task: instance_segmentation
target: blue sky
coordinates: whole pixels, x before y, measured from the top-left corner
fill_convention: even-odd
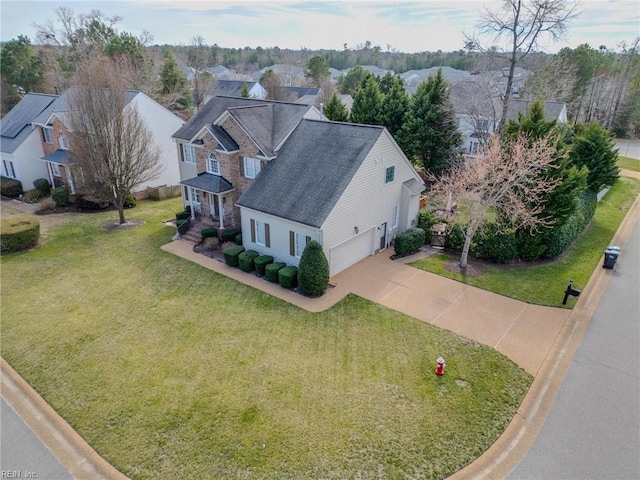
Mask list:
[[[123,17],[119,29],[138,35],[145,29],[153,35],[154,43],[187,44],[192,37],[200,34],[208,44],[217,44],[224,47],[265,47],[325,49],[342,49],[345,43],[351,48],[368,40],[385,50],[389,48],[405,52],[458,50],[463,47],[463,32],[472,32],[483,3],[490,7],[495,1],[463,0],[424,0],[419,2],[381,1],[313,2],[299,1],[147,0],[111,1],[0,0],[0,40],[5,41],[24,33],[34,39],[33,23],[41,23],[54,18],[54,9],[59,6],[71,7],[77,13],[98,9],[109,16],[116,15]],[[632,42],[640,33],[640,2],[636,0],[581,0],[581,15],[570,24],[567,38],[559,43],[542,43],[545,51],[554,52],[565,46],[575,47],[583,42],[597,48],[600,44],[614,49],[621,41]]]

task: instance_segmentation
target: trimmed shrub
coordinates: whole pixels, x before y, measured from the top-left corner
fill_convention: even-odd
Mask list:
[[[223,250],[224,259],[226,264],[230,266],[237,267],[239,266],[239,261],[238,256],[245,250],[243,246],[235,245],[231,245],[233,246],[228,247]]]
[[[515,232],[509,231],[505,233],[501,232],[499,226],[494,223],[487,223],[477,233],[477,237],[473,251],[470,253],[477,258],[482,258],[495,263],[506,263],[514,259],[517,255],[517,244]]]
[[[2,176],[0,179],[0,194],[12,198],[16,198],[23,194],[23,190],[21,182],[15,179],[10,178]]]
[[[455,226],[454,224],[445,238],[445,248],[458,252],[462,251],[464,244],[465,239],[465,235],[463,230],[461,226],[456,224]]]
[[[241,245],[243,244],[242,239],[242,234],[237,234],[235,238],[235,242],[237,245]]]
[[[421,228],[411,228],[400,234],[396,238],[394,244],[395,253],[399,256],[406,256],[418,252],[425,243],[425,231]]]
[[[129,193],[125,198],[123,204],[123,208],[127,209],[135,207],[137,204],[137,202],[133,194]]]
[[[40,225],[37,218],[28,216],[18,216],[5,219],[1,222],[0,245],[1,252],[12,252],[27,249],[33,247],[37,244],[40,233]]]
[[[27,203],[35,203],[45,197],[46,196],[42,194],[42,192],[36,189],[32,189],[25,192],[23,197],[23,201]]]
[[[282,262],[276,262],[266,265],[265,272],[266,278],[270,281],[274,283],[279,283],[279,270],[283,269],[287,265]]]
[[[202,239],[211,238],[217,238],[218,234],[217,229],[214,227],[209,227],[201,230]]]
[[[254,263],[254,259],[259,256],[258,252],[254,250],[248,250],[241,252],[238,256],[239,265],[240,269],[246,272],[251,272],[255,270]]]
[[[292,289],[296,287],[298,282],[297,283],[298,268],[294,266],[287,266],[278,270],[278,276],[279,282],[281,286],[288,289]]]
[[[103,210],[109,207],[110,202],[88,195],[86,196],[80,196],[76,199],[76,203],[79,208],[85,210]]]
[[[299,290],[303,295],[311,297],[318,297],[324,294],[328,286],[329,280],[329,264],[320,244],[314,240],[310,240],[306,245],[301,257],[298,268],[298,278]]]
[[[256,272],[261,276],[265,276],[265,269],[269,264],[273,263],[274,259],[272,256],[266,255],[260,255],[254,259],[254,264]]]
[[[189,218],[181,220],[177,220],[176,224],[178,233],[181,235],[183,235],[187,232],[190,227],[190,220]]]
[[[69,205],[69,195],[67,187],[62,186],[60,187],[52,188],[51,195],[57,207],[61,207]]]
[[[236,238],[236,237],[239,233],[236,229],[230,228],[232,229],[227,229],[223,230],[221,234],[221,238],[223,242],[235,242]]]
[[[51,190],[51,185],[49,181],[47,179],[43,178],[39,178],[35,180],[34,179],[33,184],[35,189],[41,192],[41,198],[50,196]]]
[[[595,211],[597,201],[595,193],[587,189],[582,194],[579,198],[577,208],[564,224],[558,227],[552,229],[546,237],[545,243],[546,249],[544,256],[548,258],[555,258],[565,251],[568,246],[575,240],[589,223]]]
[[[544,253],[546,249],[544,242],[543,235],[540,233],[533,232],[529,229],[519,229],[516,233],[516,238],[518,254],[518,257],[524,261],[531,262],[540,258]]]
[[[190,213],[185,210],[185,211],[180,212],[176,213],[176,221],[185,220],[190,219],[191,215]]]

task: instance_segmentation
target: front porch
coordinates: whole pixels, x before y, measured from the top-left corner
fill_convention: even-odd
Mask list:
[[[236,222],[233,205],[233,197],[232,193],[235,189],[232,184],[221,176],[205,173],[198,176],[181,182],[183,189],[182,193],[183,203],[185,207],[189,206],[192,213],[192,221],[198,220],[206,222],[210,222],[219,229],[231,228],[235,226]]]

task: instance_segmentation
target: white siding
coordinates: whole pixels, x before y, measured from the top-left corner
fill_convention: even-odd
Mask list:
[[[34,188],[33,181],[39,178],[49,179],[45,161],[40,160],[44,156],[40,135],[38,129],[34,129],[30,134],[14,152],[13,154],[2,153],[2,159],[6,159],[12,161],[17,179],[21,181],[23,189],[26,191]]]
[[[292,231],[309,237],[313,240],[317,241],[322,244],[322,235],[317,229],[243,207],[240,207],[241,213],[241,225],[243,245],[246,250],[254,250],[258,252],[262,255],[269,255],[274,257],[274,261],[283,262],[289,265],[298,266],[299,258],[290,255],[289,231]],[[269,224],[270,243],[269,247],[259,245],[251,241],[251,219]]]
[[[178,185],[181,179],[180,176],[179,160],[176,156],[176,145],[171,136],[185,123],[178,117],[147,96],[143,93],[138,93],[129,105],[137,107],[139,113],[146,123],[153,136],[154,140],[160,151],[160,162],[163,166],[163,170],[159,177],[136,187],[136,190],[141,191],[145,190],[148,186],[153,187],[165,185]]]
[[[323,248],[331,266],[331,249],[363,233],[387,223],[387,242],[406,228],[406,224],[411,221],[399,222],[398,228],[392,231],[394,207],[401,206],[403,183],[412,178],[422,181],[402,152],[385,129],[357,172],[322,227],[324,238]],[[385,184],[386,168],[395,165],[395,177],[393,182]],[[380,247],[380,239],[376,238],[372,252],[353,252],[363,258]],[[411,201],[417,204],[408,206],[407,213],[417,212],[419,196],[415,196]],[[339,272],[330,271],[332,276]]]

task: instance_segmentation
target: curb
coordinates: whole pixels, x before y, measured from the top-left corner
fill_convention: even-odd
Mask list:
[[[515,468],[532,446],[543,426],[554,402],[555,398],[571,364],[601,297],[609,283],[610,275],[598,264],[571,313],[534,379],[530,388],[513,418],[503,433],[485,453],[457,472],[447,478],[451,480],[504,478]],[[640,216],[640,197],[638,197],[630,208],[610,243],[624,246]]]
[[[2,396],[75,479],[100,480],[128,480],[128,478],[107,462],[6,362],[4,358],[0,357],[0,382],[2,389]]]

